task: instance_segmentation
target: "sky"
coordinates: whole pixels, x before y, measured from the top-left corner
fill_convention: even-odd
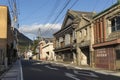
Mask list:
[[[22,33],[28,37],[33,40],[38,36],[50,38],[51,37],[53,37],[53,34],[59,30],[60,30],[62,24],[65,16],[68,9],[70,9],[78,11],[95,12],[99,13],[100,12],[103,10],[104,10],[114,4],[118,0],[17,0],[17,4],[18,18],[19,26],[18,30]],[[9,6],[11,12],[10,4],[9,4],[8,0],[0,0],[0,5],[5,5]],[[11,1],[13,0],[9,0]],[[67,4],[68,2],[68,6]],[[66,8],[65,6],[66,4]],[[12,4],[11,5],[12,7]]]

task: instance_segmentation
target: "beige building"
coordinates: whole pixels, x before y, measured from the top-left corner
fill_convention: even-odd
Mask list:
[[[76,50],[76,46],[75,48],[76,44],[75,45],[76,41],[76,34],[75,29],[77,26],[78,21],[79,23],[79,17],[78,19],[79,13],[79,12],[71,10],[68,10],[65,17],[64,21],[61,28],[58,32],[54,33],[54,48],[56,49],[54,49],[57,61],[61,61],[71,63],[76,63],[76,55],[77,57]]]
[[[56,56],[57,54],[57,59],[63,61],[67,62],[71,62],[75,64],[77,63],[78,65],[82,64],[85,65],[90,64],[90,57],[89,59],[90,55],[89,53],[90,51],[90,38],[91,24],[90,24],[92,16],[93,16],[93,13],[89,12],[85,12],[79,11],[68,10],[68,11],[64,20],[63,24],[61,28],[62,29],[55,33],[54,32],[55,42],[55,51],[54,49]]]
[[[7,61],[9,64],[11,59],[9,58],[11,57],[10,50],[13,46],[14,40],[13,28],[11,26],[11,21],[9,11],[7,6],[0,6],[0,66],[4,65],[2,66],[7,65]]]
[[[52,42],[50,42],[46,43],[44,46],[43,44],[42,51],[43,55],[41,56],[45,56],[43,57],[47,59],[45,60],[55,60],[55,55],[53,49],[54,51],[53,44]]]
[[[94,38],[93,35],[93,29],[91,24],[92,20],[92,18],[94,15],[94,13],[90,12],[81,12],[80,20],[79,25],[76,30],[76,42],[77,48],[76,46],[77,50],[76,48],[78,56],[77,57],[78,61],[78,65],[86,65],[90,66],[91,64],[92,59],[92,55],[93,49],[92,50],[93,38]]]
[[[49,41],[43,40],[41,42],[40,40],[39,47],[39,55],[40,53],[39,57],[40,55],[40,60],[55,60],[56,59],[55,56],[54,51],[52,50],[54,50],[53,46],[53,42],[52,42],[48,40]]]
[[[46,60],[46,54],[43,53],[43,48],[42,50],[43,46],[47,43],[46,42],[42,40],[42,41],[39,42],[39,59],[42,60]]]

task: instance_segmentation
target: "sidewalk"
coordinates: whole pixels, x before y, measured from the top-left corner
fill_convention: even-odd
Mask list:
[[[20,60],[17,60],[13,65],[11,68],[12,69],[10,69],[6,72],[1,75],[3,76],[0,76],[0,80],[23,80],[22,69]]]
[[[56,63],[54,64],[66,66],[70,68],[74,68],[78,69],[87,70],[93,71],[97,73],[101,73],[102,74],[115,76],[120,77],[120,71],[114,71],[106,70],[95,68],[87,67],[83,67],[77,66],[73,64],[68,64],[60,62],[50,62],[52,63]]]

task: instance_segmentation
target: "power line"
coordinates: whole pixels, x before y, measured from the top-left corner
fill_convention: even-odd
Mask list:
[[[11,0],[7,0],[8,4],[9,7],[12,13],[13,13],[13,8],[11,2]]]
[[[62,13],[66,7],[67,7],[71,0],[68,0],[64,7],[62,9],[56,17],[53,22],[54,24],[56,22],[58,18]],[[50,31],[50,27],[43,33],[46,34],[49,29]],[[54,25],[53,23],[52,27]],[[49,26],[50,26],[50,25],[49,24]]]
[[[99,3],[98,0],[96,0],[95,4],[96,4],[93,8],[92,12],[94,12],[97,7],[98,3]]]
[[[80,0],[76,0],[69,9],[70,9],[76,5],[76,3]]]
[[[70,9],[75,6],[78,1],[79,0],[76,0],[71,6],[69,9]],[[45,34],[49,34],[46,32],[50,31],[53,31],[53,28],[49,28],[45,33]],[[56,27],[57,24],[54,23],[51,27]],[[58,20],[57,22],[58,17],[57,16],[56,23],[60,21]],[[62,19],[64,16],[61,17],[61,18]]]
[[[54,14],[56,11],[60,3],[58,0],[56,0],[55,5],[54,4],[52,11],[51,9],[51,13],[47,16],[47,19],[44,23],[44,24],[50,21],[50,20],[54,15]]]
[[[60,1],[56,0],[55,4],[51,10],[51,13],[47,16],[47,20],[43,23],[45,24],[50,21],[50,20],[53,16],[57,9],[60,4]],[[40,35],[41,36],[43,35],[38,34],[38,37]],[[45,27],[47,25],[42,26]]]
[[[58,8],[60,4],[55,4],[57,3],[54,4],[57,5],[55,11],[53,8],[53,13],[49,14],[52,16],[47,17],[50,19],[46,19],[48,20],[44,23],[46,24],[49,23],[51,19],[53,16],[57,17],[57,16],[60,12],[63,8],[59,10],[59,12],[58,9]],[[57,10],[58,12],[58,14],[56,14],[56,16],[53,14],[57,13]],[[66,0],[65,4],[63,4],[64,6],[67,2]],[[54,23],[54,19],[53,21],[50,22]],[[57,0],[56,0],[57,2],[58,3],[59,3]],[[45,24],[44,28],[46,26]]]
[[[109,5],[110,1],[111,0],[107,0],[105,4],[106,5],[104,5],[102,10],[104,10],[106,7],[108,3]]]

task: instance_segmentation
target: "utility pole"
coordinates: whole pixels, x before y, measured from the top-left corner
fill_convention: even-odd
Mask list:
[[[18,19],[18,15],[16,3],[16,0],[13,0],[13,27],[15,28],[19,28]]]
[[[40,41],[44,40],[43,39],[41,35],[41,29],[39,27],[38,32],[38,40]]]
[[[15,51],[13,53],[14,53],[14,55],[17,55],[14,58],[17,58],[19,54],[18,53],[17,51],[18,51],[18,37],[17,37],[17,30],[15,30],[19,28],[19,24],[18,24],[18,12],[17,12],[16,0],[13,0],[13,13],[12,13],[12,16],[13,18],[12,18],[13,20],[12,20],[13,22],[12,22],[12,25],[13,25],[13,31],[14,31],[14,44],[13,45],[14,45],[14,49],[13,50]],[[15,28],[16,28],[16,29]]]
[[[38,56],[39,60],[40,60],[40,59],[42,55],[41,56],[42,52],[42,45],[41,44],[43,43],[40,43],[44,40],[43,39],[41,35],[41,29],[39,27],[38,32],[38,38],[39,50],[39,56],[38,54],[39,58]]]

